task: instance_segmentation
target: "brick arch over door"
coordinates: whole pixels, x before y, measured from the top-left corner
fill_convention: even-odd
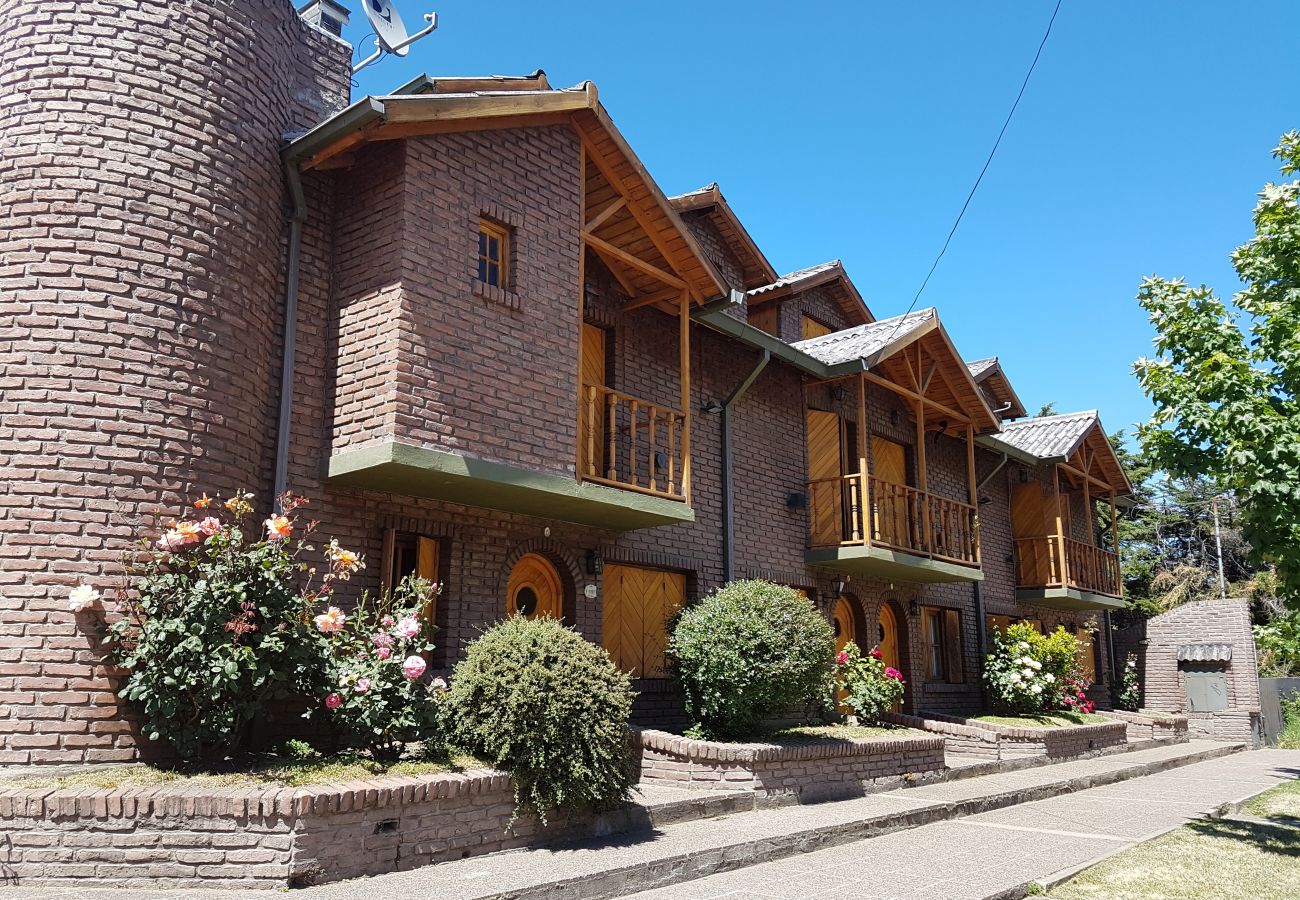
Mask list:
[[[507,596],[511,574],[521,559],[530,554],[538,555],[554,566],[560,578],[562,589],[563,620],[571,627],[576,624],[577,602],[578,593],[585,585],[585,580],[574,556],[568,549],[549,539],[539,538],[523,542],[512,548],[498,576],[494,595],[498,602],[501,615],[506,615]]]

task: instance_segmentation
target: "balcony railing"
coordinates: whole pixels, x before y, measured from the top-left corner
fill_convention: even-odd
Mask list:
[[[1075,540],[1052,535],[1041,537],[1016,539],[1017,586],[1023,588],[1070,588],[1113,597],[1121,596],[1120,568],[1117,555],[1102,548]],[[1062,565],[1062,550],[1064,554],[1064,565]]]
[[[685,500],[685,452],[683,434],[686,419],[682,412],[598,385],[584,384],[582,412],[579,433],[579,475],[584,480],[677,500]]]
[[[810,537],[811,547],[855,545],[880,546],[908,553],[971,566],[979,566],[978,528],[975,506],[930,494],[913,487],[855,473],[834,478],[819,479],[808,482]]]

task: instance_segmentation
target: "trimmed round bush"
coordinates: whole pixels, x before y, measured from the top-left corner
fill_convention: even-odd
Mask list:
[[[764,581],[740,581],[726,585],[681,614],[668,642],[672,669],[694,723],[691,735],[719,739],[745,738],[757,732],[763,719],[799,706],[823,703],[834,669],[834,639],[832,627],[807,598],[790,588]]]
[[[551,810],[601,809],[628,800],[635,780],[629,761],[627,726],[633,698],[629,677],[615,667],[606,651],[550,617],[531,620],[515,616],[491,628],[469,646],[466,657],[455,667],[445,709],[452,739],[458,746],[491,761],[514,778],[517,809],[536,813],[544,822]]]

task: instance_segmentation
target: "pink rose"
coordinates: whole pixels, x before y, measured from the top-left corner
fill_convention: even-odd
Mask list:
[[[339,708],[342,704],[342,697],[337,693],[332,693],[325,698],[325,706],[331,710]]]
[[[416,637],[419,633],[421,629],[420,623],[416,618],[408,616],[397,622],[393,630],[393,635],[399,638],[408,639]]]
[[[883,659],[883,654],[881,650],[877,647],[872,649],[870,653],[871,656],[876,659]]]
[[[377,647],[382,648],[391,648],[394,643],[394,639],[391,635],[384,633],[379,633],[372,636],[372,644]]]
[[[841,650],[836,656],[835,661],[837,665],[843,665],[847,663],[848,659],[847,651]]]
[[[392,651],[389,647],[380,647],[375,651],[378,658],[382,660],[390,659]]]
[[[381,620],[381,625],[384,627],[390,627],[395,623],[395,619],[390,615],[384,615]]]
[[[212,536],[221,530],[221,523],[217,518],[210,516],[199,521],[197,526],[204,536]]]
[[[292,533],[292,521],[285,515],[274,515],[265,520],[264,524],[267,534],[267,539],[274,542],[288,539]]]
[[[361,677],[355,684],[354,689],[356,693],[366,693],[370,690],[371,684],[368,678]]]
[[[885,677],[895,680],[902,681],[902,675],[900,671],[893,667],[886,667],[885,672]]]
[[[336,633],[343,629],[347,619],[346,615],[338,608],[331,606],[326,612],[315,617],[314,621],[317,628],[323,633]]]
[[[409,680],[415,680],[421,677],[426,670],[426,663],[421,657],[413,655],[405,660],[402,665],[403,675]]]

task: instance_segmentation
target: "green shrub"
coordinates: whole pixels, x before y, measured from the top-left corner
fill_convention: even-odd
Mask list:
[[[1123,711],[1136,712],[1142,707],[1142,697],[1136,655],[1129,652],[1114,693],[1113,701],[1116,708]]]
[[[310,577],[299,555],[314,549],[300,538],[311,530],[305,525],[297,538],[293,511],[302,502],[286,496],[284,512],[244,531],[253,510],[251,494],[237,494],[222,504],[205,497],[194,504],[199,513],[192,519],[171,522],[161,535],[146,537],[128,567],[131,590],[124,601],[125,616],[110,627],[110,658],[129,673],[119,695],[142,713],[145,734],[152,740],[168,740],[185,761],[201,761],[237,753],[246,741],[250,727],[271,700],[315,689],[322,674],[320,636],[310,623],[316,596],[299,586]],[[327,594],[332,579],[341,573],[332,567],[319,589]],[[363,563],[351,553],[345,576]]]
[[[1283,727],[1278,739],[1277,747],[1281,749],[1300,749],[1300,693],[1294,692],[1287,696],[1279,697]]]
[[[762,581],[741,581],[728,584],[681,613],[668,643],[671,669],[693,721],[691,735],[721,739],[744,738],[757,732],[762,719],[801,705],[822,703],[827,694],[834,667],[834,638],[831,626],[808,599],[790,588]]]
[[[836,655],[836,675],[831,706],[842,705],[864,726],[878,722],[880,716],[901,702],[905,691],[905,682],[897,669],[885,665],[881,652],[877,647],[864,656],[857,644],[850,642]]]
[[[545,821],[550,810],[602,808],[627,800],[635,780],[630,764],[627,725],[633,697],[629,677],[614,666],[606,651],[553,619],[513,617],[491,628],[469,646],[466,657],[455,667],[445,708],[453,742],[510,773],[515,781],[517,809],[536,813]]]

